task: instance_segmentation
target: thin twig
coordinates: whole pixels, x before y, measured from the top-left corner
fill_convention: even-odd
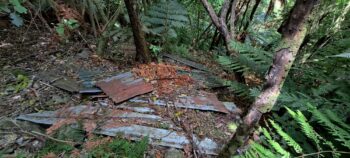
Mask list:
[[[33,131],[29,132],[25,131],[21,131],[28,134],[32,134],[42,136],[54,141],[62,143],[64,143],[75,146],[75,145],[79,145],[82,143],[76,142],[68,141],[57,139],[45,134],[39,133],[41,132]]]

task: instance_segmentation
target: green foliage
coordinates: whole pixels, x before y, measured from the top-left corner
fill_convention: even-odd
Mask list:
[[[63,20],[59,23],[57,25],[55,28],[57,33],[61,38],[66,39],[67,39],[69,35],[68,34],[67,32],[71,31],[79,27],[79,24],[77,20],[73,19],[61,19]]]
[[[298,127],[300,128],[303,135],[313,142],[316,148],[313,153],[306,153],[302,144],[308,142],[298,142],[294,139],[292,134],[284,129],[278,124],[271,120],[267,127],[270,125],[274,128],[274,130],[265,128],[262,128],[262,132],[264,137],[262,137],[262,143],[265,145],[258,145],[257,143],[253,143],[249,149],[243,155],[239,156],[247,158],[252,156],[250,155],[258,155],[258,157],[267,157],[267,153],[269,158],[278,157],[291,157],[309,155],[322,155],[327,157],[331,156],[336,157],[340,157],[342,153],[346,155],[346,152],[342,152],[336,149],[338,148],[346,151],[350,150],[349,144],[350,132],[348,124],[345,129],[341,126],[335,125],[340,122],[344,125],[346,124],[334,115],[330,117],[326,114],[320,111],[315,108],[310,104],[306,105],[312,107],[309,111],[318,123],[319,124],[313,124],[307,120],[304,114],[299,111],[294,111],[288,108],[286,108],[291,117],[298,123]],[[321,125],[327,129],[328,133],[324,133],[324,131],[318,127]],[[333,136],[327,139],[323,136],[321,134],[327,135],[329,132]],[[332,145],[338,142],[343,142],[336,146]],[[313,127],[316,127],[320,130],[316,131]],[[327,148],[331,150],[325,149]],[[277,137],[276,132],[278,135]]]
[[[29,78],[23,75],[19,74],[16,79],[17,80],[17,84],[15,86],[15,93],[17,93],[22,90],[28,87],[29,82],[30,82]]]
[[[26,75],[22,74],[17,74],[16,78],[15,79],[15,83],[8,85],[7,89],[14,92],[15,93],[17,93],[27,88],[30,82],[30,80]]]
[[[23,18],[19,15],[21,14],[25,14],[27,13],[27,9],[21,4],[25,1],[21,0],[8,0],[10,1],[5,0],[0,2],[0,13],[3,12],[9,14],[9,15],[11,19],[11,23],[18,27],[22,26],[23,24]]]
[[[188,47],[185,45],[168,45],[164,47],[166,51],[167,50],[171,51],[171,53],[173,53],[183,57],[187,58],[191,57],[189,55]]]
[[[73,149],[74,151],[74,147],[65,143],[59,143],[55,141],[48,140],[45,144],[45,147],[38,152],[38,155],[41,157],[49,153],[55,153],[57,155],[63,153],[67,154],[71,152]]]
[[[265,74],[269,67],[272,62],[272,54],[259,48],[254,47],[248,44],[237,42],[236,43],[235,41],[231,43],[231,47],[239,52],[239,54],[237,57],[219,56],[218,61],[221,65],[222,65],[228,70],[232,72],[244,72],[255,73],[259,75],[259,76],[263,76]]]
[[[289,146],[293,148],[295,152],[300,154],[300,153],[304,152],[303,151],[299,144],[291,137],[285,132],[284,132],[282,128],[272,120],[269,120],[271,125],[273,126],[276,131]]]
[[[148,138],[146,137],[140,141],[133,143],[127,140],[121,139],[115,139],[111,142],[106,144],[101,145],[89,153],[89,157],[122,157],[135,158],[139,158],[144,156],[144,152],[148,149]]]
[[[246,99],[251,99],[250,93],[248,92],[250,92],[250,88],[246,85],[238,82],[237,81],[233,81],[225,80],[224,83],[225,86],[228,86],[229,89],[236,94],[241,97],[248,98]]]
[[[335,139],[336,140],[342,143],[342,145],[350,149],[350,134],[349,132],[350,126],[341,121],[342,120],[332,113],[330,110],[327,110],[327,114],[324,114],[322,113],[314,107],[312,105],[308,104],[309,108],[310,106],[310,111],[313,115],[319,124],[320,124],[326,128],[329,132]],[[344,127],[341,127],[336,125],[335,123],[337,123]]]
[[[146,10],[145,14],[142,19],[145,26],[147,27],[146,32],[148,32],[156,35],[163,36],[167,38],[173,38],[178,37],[176,33],[175,28],[178,28],[183,27],[188,23],[187,12],[183,6],[175,0],[161,0],[159,3],[153,4],[150,8]]]
[[[282,157],[289,157],[290,155],[290,153],[284,149],[283,148],[277,141],[273,140],[272,136],[269,133],[265,128],[262,129],[263,131],[264,136],[267,138],[267,141],[276,152],[282,155],[284,156]],[[281,131],[283,132],[280,128],[280,133]],[[277,126],[276,124],[275,126]],[[290,140],[289,138],[288,140]]]
[[[156,57],[158,57],[162,49],[160,46],[152,45],[150,45],[149,49],[150,49],[152,54]]]

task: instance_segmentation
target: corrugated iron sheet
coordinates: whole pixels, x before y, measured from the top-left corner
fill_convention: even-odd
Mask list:
[[[147,93],[153,91],[153,87],[150,83],[146,83],[142,78],[135,78],[133,74],[130,72],[126,72],[113,77],[108,78],[104,80],[97,82],[97,86],[102,89],[104,93],[105,93],[116,103],[120,103],[136,96]]]

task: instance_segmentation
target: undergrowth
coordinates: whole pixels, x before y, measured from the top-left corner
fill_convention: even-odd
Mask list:
[[[88,157],[113,157],[117,158],[120,157],[137,158],[144,157],[145,152],[148,148],[148,138],[146,137],[140,141],[136,142],[132,142],[124,139],[115,139],[111,142],[109,143],[103,144],[94,149],[90,152]]]
[[[102,144],[82,155],[81,156],[85,155],[86,156],[90,158],[99,158],[104,157],[119,158],[123,157],[132,158],[139,158],[144,157],[144,154],[148,148],[148,138],[144,137],[142,140],[134,142],[128,140],[117,138],[114,139],[110,142],[103,144]],[[67,157],[71,156],[72,151],[76,149],[80,151],[83,150],[81,147],[76,147],[67,144],[49,140],[49,141],[46,142],[45,147],[40,150],[37,155],[37,157],[42,157],[51,153],[53,153],[56,155],[61,155]]]

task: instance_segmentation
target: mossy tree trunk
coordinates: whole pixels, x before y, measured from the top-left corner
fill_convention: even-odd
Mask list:
[[[300,46],[305,38],[306,32],[306,21],[313,7],[317,4],[318,0],[297,0],[295,4],[288,17],[281,26],[278,31],[282,34],[282,39],[280,45],[275,54],[273,62],[268,73],[266,77],[266,82],[260,95],[256,98],[255,102],[251,105],[250,109],[247,114],[243,119],[243,123],[238,127],[235,134],[231,140],[222,151],[220,157],[229,157],[237,153],[241,147],[245,144],[254,130],[260,119],[263,114],[270,111],[275,104],[280,93],[282,87],[290,69],[294,61]]]
[[[151,56],[147,46],[146,43],[144,32],[142,31],[142,27],[137,11],[137,3],[135,3],[135,0],[124,0],[128,13],[131,24],[132,29],[133,33],[134,41],[136,48],[136,60],[141,61],[139,62],[147,63],[151,62]]]

